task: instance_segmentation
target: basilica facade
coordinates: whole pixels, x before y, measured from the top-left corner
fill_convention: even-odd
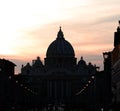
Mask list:
[[[75,53],[73,48],[71,44],[66,40],[65,41],[64,35],[60,26],[60,29],[57,35],[56,41],[55,39],[49,46],[46,53],[46,59],[45,57],[44,62],[45,64],[42,63],[39,56],[35,59],[37,60],[32,60],[32,65],[29,64],[31,63],[27,63],[24,67],[22,64],[21,74],[24,75],[50,75],[55,74],[60,75],[64,74],[69,75],[80,75],[87,76],[95,73],[95,66],[94,66],[90,63],[87,64],[86,61],[83,60],[83,57],[81,57],[77,64],[77,58],[75,57]],[[59,74],[60,73],[62,74]]]
[[[75,53],[73,48],[71,44],[65,39],[61,26],[58,32],[56,39],[50,44],[47,50],[45,59],[44,60],[44,65],[42,62],[39,56],[35,59],[37,60],[32,60],[32,64],[28,63],[26,65],[22,65],[20,76],[25,79],[25,82],[31,86],[32,86],[34,90],[38,96],[36,99],[39,103],[58,104],[68,104],[72,105],[76,107],[76,106],[81,104],[81,107],[84,106],[91,108],[95,106],[90,105],[92,99],[94,103],[93,95],[95,98],[93,87],[94,86],[91,79],[93,79],[95,75],[96,71],[96,66],[91,63],[87,64],[85,60],[81,57],[77,64],[77,58],[75,57]],[[86,92],[81,94],[81,93],[85,88],[90,91],[86,91]],[[86,88],[91,81],[92,86],[89,86],[89,89]]]

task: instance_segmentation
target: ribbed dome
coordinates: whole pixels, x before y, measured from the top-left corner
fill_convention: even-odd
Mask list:
[[[59,57],[59,56],[74,57],[75,56],[73,47],[72,46],[69,42],[64,39],[64,37],[63,33],[61,29],[61,26],[60,29],[57,35],[57,36],[56,40],[52,42],[49,46],[47,50],[46,56],[49,57]]]

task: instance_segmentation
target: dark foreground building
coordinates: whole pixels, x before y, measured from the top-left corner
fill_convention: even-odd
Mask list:
[[[120,104],[120,21],[118,22],[119,24],[118,28],[117,26],[117,30],[118,31],[114,32],[114,47],[112,51],[106,52],[103,53],[104,57],[104,72],[107,76],[106,75],[107,79],[107,83],[106,83],[108,88],[107,89],[106,93],[108,96],[107,95],[108,99],[107,100],[112,110],[113,109],[115,111],[120,111],[120,106],[119,108]]]
[[[112,88],[113,95],[113,99],[112,103],[113,101],[113,106],[115,110],[116,111],[120,110],[120,106],[119,108],[120,104],[120,20],[119,23],[119,27],[118,25],[117,30],[114,34],[114,47],[112,51],[111,52],[111,59],[112,63],[111,61],[112,65]]]
[[[0,59],[0,111],[6,111],[13,106],[15,101],[14,98],[14,83],[10,80],[13,75],[14,77],[14,68],[16,65],[10,61],[4,59]]]

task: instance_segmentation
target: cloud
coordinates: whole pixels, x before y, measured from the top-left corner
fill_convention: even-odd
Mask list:
[[[108,23],[115,22],[119,20],[120,18],[120,14],[113,14],[115,15],[111,15],[99,18],[100,19],[96,20],[97,21],[93,23],[95,24]]]

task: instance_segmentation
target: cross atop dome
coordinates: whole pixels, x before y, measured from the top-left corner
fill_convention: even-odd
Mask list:
[[[60,27],[59,31],[57,35],[57,39],[64,38],[64,35],[62,31],[61,26]]]
[[[60,25],[60,29],[61,31],[61,27]]]
[[[83,56],[81,56],[81,60],[83,60]]]

